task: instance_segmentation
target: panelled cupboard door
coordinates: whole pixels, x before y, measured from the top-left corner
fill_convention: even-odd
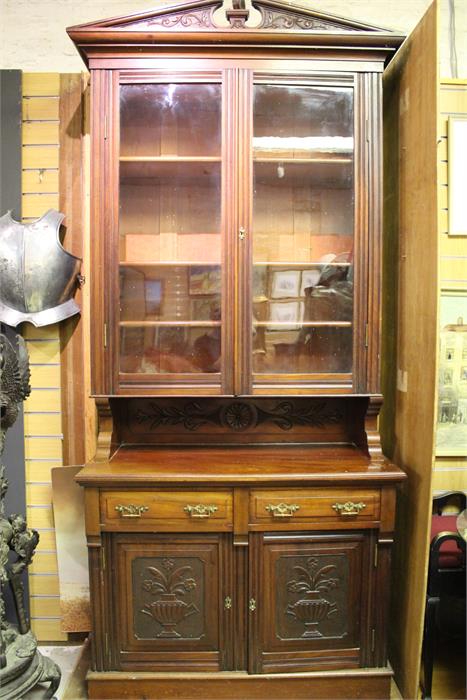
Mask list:
[[[276,533],[253,535],[251,539],[249,621],[250,628],[249,669],[251,673],[270,673],[359,667],[365,666],[369,632],[368,608],[371,574],[369,559],[370,535],[363,533],[317,535]]]
[[[257,59],[244,69],[207,60],[181,71],[180,60],[160,71],[100,71],[93,84],[93,98],[107,116],[92,127],[99,162],[108,166],[95,169],[93,190],[102,193],[103,206],[98,221],[106,243],[96,245],[95,270],[102,274],[102,284],[94,283],[97,317],[102,313],[104,332],[95,334],[97,393],[189,395],[365,392],[375,371],[369,358],[379,356],[372,346],[379,333],[377,323],[370,329],[371,314],[378,320],[379,210],[373,201],[377,177],[378,131],[370,134],[367,125],[380,117],[368,107],[379,94],[379,76],[333,71],[332,61],[326,75],[311,71],[290,72],[290,62],[274,61],[274,72],[268,71],[268,62]],[[370,204],[376,208],[371,231],[368,216]],[[374,255],[369,256],[370,237]]]
[[[124,670],[170,671],[176,668],[180,671],[211,671],[226,670],[232,667],[232,634],[231,609],[232,583],[231,544],[229,535],[203,535],[114,535],[112,555],[117,571],[112,613],[117,668]]]

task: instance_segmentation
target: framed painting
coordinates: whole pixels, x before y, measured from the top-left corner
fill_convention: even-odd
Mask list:
[[[444,456],[463,457],[467,456],[467,291],[445,290],[441,292],[440,307],[440,332],[438,390],[438,407],[436,431],[436,456]]]
[[[450,116],[448,123],[448,205],[449,235],[462,236],[467,236],[467,201],[466,194],[467,172],[467,117]]]

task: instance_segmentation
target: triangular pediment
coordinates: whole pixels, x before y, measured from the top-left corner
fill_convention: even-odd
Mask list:
[[[271,0],[232,0],[224,10],[222,0],[195,0],[157,9],[90,23],[69,28],[70,36],[84,31],[101,33],[110,32],[138,32],[176,32],[225,32],[242,30],[246,32],[277,33],[349,33],[394,34],[390,30],[304,8],[294,3]]]

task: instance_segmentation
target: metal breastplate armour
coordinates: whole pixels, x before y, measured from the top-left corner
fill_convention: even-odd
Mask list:
[[[14,327],[26,320],[37,326],[43,326],[60,321],[79,312],[79,308],[72,298],[77,282],[81,260],[65,251],[59,241],[59,229],[65,215],[50,209],[46,214],[32,223],[23,224],[14,220],[9,212],[0,218],[0,321]]]

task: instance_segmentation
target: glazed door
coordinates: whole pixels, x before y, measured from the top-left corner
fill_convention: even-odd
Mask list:
[[[366,352],[361,340],[366,318],[366,293],[364,278],[367,228],[362,222],[361,202],[356,200],[356,181],[364,178],[366,155],[361,150],[361,114],[358,107],[358,80],[353,76],[328,77],[270,76],[255,73],[244,78],[245,110],[251,114],[250,129],[242,132],[244,165],[239,172],[250,174],[250,202],[243,212],[245,235],[240,268],[246,270],[242,294],[248,301],[244,302],[244,335],[251,343],[242,373],[243,392],[255,394],[290,391],[331,391],[348,392],[355,390],[358,358]]]
[[[119,124],[118,151],[118,239],[113,243],[118,255],[116,280],[119,302],[115,321],[116,373],[114,380],[121,389],[150,387],[176,393],[217,393],[229,391],[231,365],[229,345],[231,333],[228,329],[232,313],[228,306],[230,270],[227,241],[229,226],[226,220],[224,161],[229,158],[230,141],[225,136],[226,122],[224,111],[230,109],[224,96],[225,86],[219,73],[201,76],[188,75],[153,76],[145,82],[134,83],[134,78],[120,78],[118,101]]]
[[[115,535],[112,552],[116,575],[112,582],[114,593],[112,612],[115,663],[112,667],[127,670],[170,671],[175,668],[180,671],[216,671],[232,669],[232,615],[231,604],[233,589],[231,557],[232,551],[230,535],[203,534],[199,535]]]
[[[249,623],[250,629],[249,670],[254,673],[269,673],[357,667],[370,665],[370,622],[368,617],[372,572],[370,561],[370,534],[364,533],[309,535],[305,534],[277,534],[256,534],[251,537]]]
[[[175,70],[149,71],[137,77],[134,72],[103,71],[92,83],[97,105],[105,105],[104,121],[96,109],[93,147],[97,155],[95,221],[107,233],[96,241],[97,285],[93,362],[95,394],[236,395],[335,393],[377,393],[379,370],[379,256],[380,237],[379,180],[379,121],[370,107],[379,97],[380,84],[374,77],[361,74],[295,75],[287,61],[279,75],[229,65],[221,70],[180,71],[177,61]]]

